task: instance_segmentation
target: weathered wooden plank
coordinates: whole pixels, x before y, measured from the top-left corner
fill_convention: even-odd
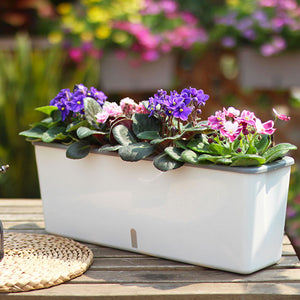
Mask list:
[[[294,255],[296,254],[294,249],[292,245],[291,244],[289,245],[285,244],[284,246],[283,244],[282,250],[282,254],[285,255]]]
[[[7,221],[43,221],[44,219],[43,214],[29,214],[31,213],[23,214],[7,214],[0,213],[0,220]]]
[[[258,282],[256,283],[265,282],[280,283],[299,282],[300,276],[300,269],[268,269],[249,275],[240,275],[238,274],[208,269],[204,270],[200,267],[199,270],[193,270],[176,272],[172,271],[125,271],[100,271],[88,270],[85,274],[73,280],[75,282],[88,284],[93,283],[118,283],[122,284],[153,283],[207,283],[211,282],[218,283],[226,282],[230,283],[237,282]]]
[[[6,230],[10,229],[11,230],[16,229],[14,230],[18,230],[37,229],[44,229],[45,227],[45,223],[42,221],[6,221],[2,221],[4,229]]]
[[[81,243],[87,246],[93,251],[94,257],[102,258],[111,257],[148,257],[145,255],[133,252],[126,251],[117,249],[100,246],[93,245],[89,244]]]
[[[0,202],[0,207],[5,206],[42,206],[42,201],[39,199],[1,199]]]
[[[35,300],[42,299],[46,300],[53,299],[59,299],[94,300],[98,299],[113,300],[119,299],[126,300],[138,299],[141,300],[159,300],[163,299],[174,300],[259,300],[265,299],[270,300],[295,299],[299,299],[300,291],[300,283],[289,283],[283,284],[263,283],[259,284],[253,283],[219,283],[216,287],[215,283],[184,284],[174,283],[136,284],[132,285],[124,284],[91,284],[87,285],[83,284],[72,284],[74,280],[69,284],[62,284],[48,289],[44,289],[27,292],[5,295],[1,295],[1,299],[7,298],[11,300],[33,299]],[[291,296],[286,299],[285,296]]]
[[[199,266],[197,266],[169,260],[150,257],[143,257],[135,258],[137,257],[117,258],[113,258],[95,258],[90,270],[95,270],[100,271],[109,270],[113,271],[115,270],[124,271],[128,270],[132,271],[151,270],[171,270],[175,271],[180,270],[185,271],[194,270],[198,271],[201,269],[206,269]],[[293,268],[300,267],[299,259],[295,256],[288,256],[283,258],[271,268]]]
[[[180,270],[193,270],[201,268],[193,265],[186,264],[169,260],[159,259],[157,258],[147,257],[145,258],[95,258],[93,264],[90,269],[93,270],[100,270],[98,271],[107,270],[171,270],[175,271]]]
[[[283,240],[283,245],[287,244],[291,244],[289,237],[286,235],[284,235]]]
[[[3,214],[43,214],[43,207],[41,206],[3,206],[1,207],[0,208],[0,213]]]

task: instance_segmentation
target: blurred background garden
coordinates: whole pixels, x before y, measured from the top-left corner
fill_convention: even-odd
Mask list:
[[[95,87],[105,93],[111,101],[119,102],[123,98],[128,96],[138,101],[146,99],[159,89],[178,90],[190,86],[203,89],[211,97],[203,111],[203,119],[223,107],[234,106],[241,109],[247,108],[264,120],[273,119],[272,108],[291,117],[291,121],[278,123],[275,137],[278,142],[288,142],[300,146],[299,120],[300,116],[300,0],[294,0],[94,0],[64,1],[60,0],[0,0],[0,124],[1,134],[0,151],[1,163],[11,165],[8,173],[0,178],[0,198],[39,198],[40,194],[33,147],[18,133],[27,129],[29,124],[40,120],[41,114],[33,109],[48,104],[62,88],[71,88],[77,83]],[[300,177],[299,167],[300,155],[298,150],[293,155],[297,163],[292,170],[287,217],[287,229],[295,244],[300,245]]]

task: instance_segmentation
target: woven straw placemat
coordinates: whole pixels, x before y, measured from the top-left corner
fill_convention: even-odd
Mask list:
[[[22,233],[9,232],[4,234],[4,257],[0,263],[0,293],[27,291],[37,289],[45,288],[65,282],[84,273],[88,268],[92,262],[93,258],[93,254],[91,250],[83,245],[70,239],[54,235]]]

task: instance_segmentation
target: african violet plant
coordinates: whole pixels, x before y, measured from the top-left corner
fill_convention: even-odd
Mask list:
[[[75,85],[72,92],[68,89],[61,90],[57,96],[50,101],[50,105],[36,109],[48,115],[46,119],[32,125],[31,129],[21,132],[31,142],[36,141],[61,143],[67,145],[66,157],[74,159],[79,159],[87,156],[91,149],[98,152],[117,151],[121,158],[126,161],[136,161],[152,156],[154,166],[161,171],[165,171],[178,168],[185,163],[200,164],[219,164],[233,166],[257,166],[269,163],[281,158],[290,150],[297,148],[289,143],[274,145],[272,136],[275,131],[274,121],[270,120],[264,123],[251,112],[246,110],[240,111],[232,107],[217,112],[204,121],[200,119],[201,109],[209,98],[202,89],[186,88],[180,92],[160,90],[146,101],[136,103],[130,98],[121,99],[120,104],[107,101],[107,96],[93,87],[89,89],[83,85]],[[288,122],[289,117],[279,114],[274,110],[275,120],[280,119]]]

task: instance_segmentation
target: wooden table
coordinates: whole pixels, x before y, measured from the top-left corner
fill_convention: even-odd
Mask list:
[[[46,289],[37,290],[28,292],[5,294],[0,295],[0,299],[82,299],[86,300],[93,299],[145,299],[150,300],[171,299],[182,300],[189,299],[193,300],[200,299],[212,300],[225,299],[260,299],[300,299],[300,263],[288,238],[285,236],[283,242],[283,257],[278,264],[250,275],[239,275],[176,262],[89,244],[85,244],[91,248],[94,254],[94,262],[88,271],[83,275],[63,284]],[[0,217],[6,230],[11,231],[38,233],[45,233],[42,204],[40,200],[27,200],[1,199],[0,204]]]

